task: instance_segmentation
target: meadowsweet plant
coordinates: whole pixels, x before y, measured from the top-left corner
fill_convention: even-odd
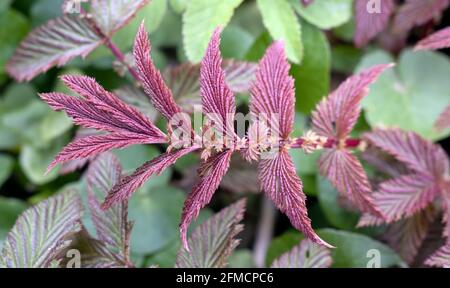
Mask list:
[[[343,15],[331,17],[325,13],[336,8],[330,0],[279,0],[277,7],[269,0],[244,1],[262,15],[261,27],[249,28],[266,30],[241,59],[251,59],[255,62],[223,59],[242,47],[245,33],[231,29],[249,20],[240,18],[226,27],[242,0],[218,1],[191,0],[188,4],[170,0],[171,13],[180,13],[183,50],[188,61],[161,70],[161,54],[175,31],[164,30],[164,36],[152,27],[159,13],[169,6],[166,0],[64,0],[61,15],[34,29],[20,44],[5,66],[6,72],[18,82],[29,81],[55,67],[70,65],[75,57],[90,58],[109,50],[120,85],[103,85],[103,72],[92,78],[88,73],[66,73],[56,78],[51,70],[47,77],[57,79],[57,89],[39,93],[39,111],[47,109],[78,127],[71,141],[63,137],[47,168],[48,176],[59,169],[59,176],[80,170],[81,179],[62,188],[60,192],[24,210],[11,227],[2,245],[0,267],[93,267],[97,268],[159,266],[186,268],[232,267],[241,244],[253,247],[253,260],[258,267],[324,268],[341,266],[338,256],[351,260],[350,267],[368,267],[368,251],[383,254],[381,266],[422,266],[450,267],[450,159],[444,147],[436,141],[448,136],[450,113],[444,85],[450,65],[436,50],[450,48],[450,29],[446,28],[430,31],[450,4],[449,0],[418,1],[370,0],[341,1]],[[177,236],[161,245],[140,242],[132,235],[137,231],[151,235],[155,224],[143,225],[141,220],[166,223],[165,212],[178,221]],[[144,145],[156,152],[136,165],[128,165],[116,155]],[[288,231],[271,242],[277,209],[290,224]],[[257,178],[256,192],[262,192],[261,213],[255,214],[252,197],[242,196]],[[187,191],[162,191],[157,181],[163,181],[173,168],[172,182]],[[333,67],[339,72],[330,94],[330,46],[327,37],[333,40]],[[255,235],[240,234],[253,217],[259,222]],[[347,67],[347,62],[356,62],[352,49],[366,53],[357,67]],[[353,35],[344,35],[352,13],[355,22]],[[417,35],[421,40],[408,52],[400,52]],[[6,111],[19,99],[0,102],[0,112]],[[148,7],[154,18],[143,20],[136,16]],[[155,193],[172,194],[170,200],[147,198]],[[11,118],[0,116],[0,135]],[[429,80],[430,66],[438,72],[438,80]],[[223,198],[227,204],[218,209],[214,199]],[[118,43],[130,35],[134,36],[134,43]],[[234,192],[215,195],[220,186]],[[366,235],[366,226],[378,226],[378,230]],[[159,238],[170,238],[168,225]],[[40,112],[33,112],[25,121],[32,122]],[[60,136],[51,130],[46,137],[51,140]],[[206,15],[205,8],[221,12],[216,15]],[[161,261],[166,254],[176,255],[169,262]],[[104,61],[98,61],[94,69],[103,70]],[[370,43],[376,44],[379,50],[365,49]],[[316,229],[328,225],[341,229]],[[131,53],[124,53],[122,47],[130,47]],[[424,99],[425,92],[437,98]],[[45,130],[50,118],[38,129]],[[298,132],[298,123],[303,122],[303,130]],[[315,219],[327,218],[325,225]],[[231,35],[240,35],[238,44]],[[362,256],[354,259],[345,253]],[[28,160],[21,154],[21,164]],[[327,36],[321,30],[330,30]]]

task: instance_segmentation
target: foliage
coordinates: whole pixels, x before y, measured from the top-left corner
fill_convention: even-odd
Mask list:
[[[67,0],[39,0],[35,1],[1,1],[0,10],[0,108],[0,267],[204,267],[295,267],[300,268],[359,267],[450,266],[450,172],[448,140],[450,133],[450,81],[448,12],[450,0],[383,0],[380,4],[367,0],[240,0],[220,1],[190,0],[105,0],[87,1]],[[375,251],[380,254],[380,263],[371,262],[369,254]],[[275,205],[271,212],[261,200],[265,196]],[[272,222],[275,207],[286,216]],[[246,124],[238,126],[243,114],[249,112]],[[70,258],[80,251],[80,263]]]

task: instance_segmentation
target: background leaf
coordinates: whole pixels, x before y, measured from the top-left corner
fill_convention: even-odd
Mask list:
[[[363,99],[362,103],[368,123],[373,127],[381,126],[395,126],[407,130],[413,131],[428,139],[438,140],[450,135],[450,131],[435,131],[434,124],[439,115],[450,101],[450,82],[448,81],[450,73],[450,62],[447,57],[437,53],[425,51],[419,52],[406,51],[401,54],[396,66],[382,74],[376,83],[371,86],[369,94]],[[393,58],[385,52],[379,51],[374,51],[365,56],[356,70],[359,71],[375,64],[394,62]]]
[[[218,26],[226,26],[232,17],[234,10],[241,4],[243,0],[230,0],[226,1],[218,0],[190,0],[187,9],[183,15],[183,41],[186,55],[190,61],[196,63],[201,60],[207,47],[208,43],[213,32]]]
[[[179,268],[216,268],[225,267],[229,257],[234,249],[239,243],[235,238],[238,233],[242,231],[243,226],[239,224],[242,220],[245,209],[246,200],[241,200],[236,203],[225,208],[194,230],[193,234],[188,239],[190,250],[188,252],[183,246],[178,254],[176,265]]]
[[[298,64],[302,61],[303,55],[303,48],[300,24],[292,8],[289,4],[287,0],[280,0],[276,1],[268,0],[257,0],[258,6],[261,12],[264,25],[274,40],[283,40],[288,58],[294,63]]]
[[[350,20],[351,16],[352,16],[353,0],[315,0],[312,4],[305,7],[296,0],[290,0],[291,4],[292,4],[299,15],[312,24],[322,29],[328,30],[329,29],[340,26]]]
[[[309,114],[320,100],[329,93],[330,79],[330,73],[331,59],[329,43],[325,35],[317,28],[303,21],[302,22],[302,36],[304,48],[304,58],[301,65],[293,65],[291,68],[291,73],[296,82],[296,110],[304,113]]]
[[[80,221],[82,214],[82,205],[77,190],[69,190],[59,193],[58,195],[43,201],[36,205],[26,210],[18,219],[12,230],[9,233],[6,241],[3,246],[3,262],[6,267],[39,268],[49,267],[53,261],[58,261],[64,251],[70,244],[75,233],[79,232],[81,228]]]
[[[398,266],[404,266],[403,261],[395,252],[385,245],[364,235],[355,233],[330,229],[321,229],[317,231],[320,237],[337,248],[331,250],[333,262],[332,268],[365,268],[371,258],[368,255],[369,250],[375,249],[379,251],[380,255],[380,263],[383,268]],[[303,236],[296,232],[288,232],[277,238],[273,241],[270,247],[267,261],[270,263],[276,257],[289,250],[301,240]]]

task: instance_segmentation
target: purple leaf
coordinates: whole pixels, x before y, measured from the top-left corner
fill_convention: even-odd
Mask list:
[[[190,252],[183,246],[177,254],[176,268],[224,268],[227,264],[227,260],[240,241],[234,238],[243,230],[243,225],[239,224],[243,218],[246,204],[245,200],[241,200],[225,208],[213,216],[200,226],[196,228],[188,240]]]
[[[426,209],[410,217],[399,221],[391,225],[387,230],[383,238],[387,241],[388,245],[394,249],[407,263],[412,264],[429,231],[429,227],[435,219],[436,213],[431,209]]]
[[[77,56],[85,57],[102,43],[102,39],[92,30],[86,19],[82,19],[77,16],[66,15],[50,21],[46,24],[33,30],[28,36],[20,45],[13,56],[7,64],[7,72],[18,81],[28,81],[32,79],[37,75],[48,70],[55,65],[59,67],[65,64],[73,58]]]
[[[131,133],[112,133],[108,134],[90,136],[75,140],[64,147],[62,151],[57,155],[48,168],[50,170],[59,163],[63,163],[72,160],[84,158],[89,158],[104,152],[114,149],[123,148],[131,145],[152,143],[149,136]]]
[[[124,201],[117,205],[106,211],[102,211],[100,204],[100,199],[102,200],[107,196],[109,191],[118,183],[121,177],[122,169],[120,163],[114,155],[109,153],[104,153],[95,160],[89,167],[87,178],[88,202],[91,213],[92,220],[97,232],[98,239],[107,246],[108,250],[115,251],[116,258],[120,259],[119,265],[126,266],[129,259],[129,244],[132,225],[128,220],[128,202]]]
[[[153,122],[157,121],[158,116],[158,112],[157,112],[149,101],[147,96],[142,90],[137,87],[129,85],[127,85],[114,90],[114,94],[127,104],[137,109],[149,119]]]
[[[85,76],[71,76],[68,75],[60,77],[69,88],[83,97],[89,102],[91,102],[97,107],[109,113],[116,119],[125,125],[128,126],[131,131],[157,138],[160,137],[164,137],[164,135],[152,122],[135,108],[126,104],[115,95],[107,91],[102,87],[92,78]]]
[[[438,119],[435,124],[436,128],[443,130],[449,128],[450,126],[450,105],[445,108],[445,109],[440,115]]]
[[[416,45],[415,49],[418,50],[435,50],[439,49],[448,48],[450,47],[450,27],[446,28],[438,31],[422,40]]]
[[[200,73],[200,64],[183,63],[179,65],[171,67],[165,70],[163,76],[168,86],[171,90],[175,99],[185,112],[193,113],[195,104],[201,106],[200,87],[199,83]],[[225,73],[225,80],[228,86],[233,93],[248,93],[250,89],[251,83],[253,81],[257,67],[256,63],[228,60],[224,60],[222,66]]]
[[[214,127],[217,129],[221,136],[226,136],[232,139],[237,137],[234,131],[234,117],[236,110],[235,99],[234,95],[228,86],[225,81],[225,74],[222,68],[221,69],[222,61],[221,54],[219,49],[220,43],[220,37],[221,29],[219,28],[214,31],[204,57],[201,63],[200,76],[200,93],[202,98],[203,114],[214,123]]]
[[[256,80],[251,90],[252,97],[250,103],[250,111],[255,119],[268,120],[268,123],[276,127],[271,127],[277,129],[279,126],[279,137],[283,139],[287,139],[292,131],[294,118],[295,101],[294,80],[289,75],[290,66],[286,58],[283,42],[277,41],[268,48],[265,55],[260,62],[258,70],[256,74]],[[280,123],[273,123],[274,118]],[[265,117],[268,119],[260,119]]]
[[[149,2],[149,0],[117,0],[113,1],[109,0],[92,0],[90,11],[93,19],[96,23],[104,35],[110,37],[118,30],[127,24],[135,15],[139,10]]]
[[[81,95],[84,98],[74,97],[59,93],[40,94],[41,98],[48,103],[50,107],[57,111],[64,110],[73,120],[76,124],[89,128],[111,132],[110,134],[89,136],[76,140],[65,148],[55,159],[49,166],[49,170],[58,163],[81,158],[90,157],[114,148],[122,148],[132,144],[155,143],[163,143],[167,142],[165,134],[158,129],[153,123],[135,108],[128,105],[111,93],[105,90],[91,78],[83,76],[65,76],[61,79],[74,91]]]
[[[393,24],[393,30],[398,33],[408,31],[412,28],[416,26],[420,26],[427,23],[427,22],[440,17],[442,12],[449,6],[449,0],[407,0],[398,10],[395,18]]]
[[[450,267],[450,244],[449,242],[443,246],[426,260],[425,264],[429,266],[439,267],[448,268]]]
[[[381,11],[371,12],[368,8],[369,0],[356,0],[355,5],[355,25],[356,23],[355,31],[354,40],[357,47],[362,47],[366,45],[381,32],[387,27],[391,14],[394,12],[395,6],[394,0],[385,0],[381,1],[380,6]]]
[[[374,205],[374,201],[371,194],[371,188],[365,172],[359,161],[350,151],[333,149],[323,152],[323,153],[319,160],[319,167],[321,174],[328,178],[333,185],[340,193],[352,201],[361,211],[373,214],[378,216],[380,213]]]
[[[193,146],[193,147],[165,153],[145,163],[130,175],[121,179],[121,181],[112,188],[101,207],[104,210],[108,209],[114,204],[121,201],[127,200],[131,195],[134,192],[146,182],[151,176],[160,174],[167,168],[176,162],[179,158],[196,150],[199,147]]]
[[[439,189],[435,184],[432,178],[424,174],[417,174],[404,175],[399,177],[382,183],[379,187],[378,191],[374,193],[373,197],[376,205],[379,209],[384,217],[387,223],[399,220],[403,217],[409,217],[428,206],[439,193]]]
[[[429,175],[436,178],[440,178],[449,173],[449,160],[444,150],[438,145],[424,139],[418,135],[412,132],[406,132],[399,129],[377,129],[364,135],[371,145],[372,145],[393,156],[399,161],[407,165],[408,168],[419,173]]]
[[[88,157],[90,158],[86,158],[78,159],[62,163],[61,168],[59,171],[61,175],[65,175],[73,172],[83,167],[91,160],[95,158],[96,157]],[[89,136],[98,135],[102,134],[96,130],[80,127],[77,131],[72,141],[76,141],[76,140]]]
[[[13,268],[44,268],[49,267],[59,262],[72,242],[74,235],[81,230],[82,206],[78,191],[69,189],[41,202],[25,211],[17,220],[14,226],[8,235],[6,241],[3,246],[2,257],[0,257],[0,267],[3,266]]]
[[[332,263],[331,251],[327,248],[316,244],[309,240],[305,239],[300,242],[300,244],[296,246],[288,252],[282,255],[272,263],[272,268],[329,268]]]
[[[148,35],[142,22],[136,37],[134,48],[134,55],[139,74],[140,79],[146,93],[149,97],[156,110],[160,112],[169,122],[174,115],[181,112],[181,110],[173,98],[172,93],[166,85],[160,73],[154,65],[150,57],[150,50],[151,48]]]
[[[226,173],[229,167],[232,151],[230,150],[226,150],[218,154],[212,156],[205,162],[203,162],[199,169],[200,180],[193,188],[184,204],[180,227],[180,231],[182,243],[185,249],[188,250],[187,231],[191,222],[197,218],[201,209],[209,203],[214,193],[218,188],[222,178]]]
[[[286,214],[295,228],[304,233],[305,236],[315,243],[328,247],[333,247],[321,239],[314,231],[311,226],[311,221],[307,214],[306,201],[306,197],[302,190],[302,183],[296,172],[295,167],[290,156],[286,150],[282,150],[275,155],[273,159],[261,159],[259,166],[259,177],[262,188],[268,196],[282,212]]]
[[[343,83],[330,95],[319,103],[312,115],[313,127],[314,131],[322,136],[339,139],[346,139],[353,128],[360,114],[361,108],[360,102],[368,94],[368,86],[377,80],[384,70],[392,66],[392,64],[385,64],[375,66],[349,78]]]

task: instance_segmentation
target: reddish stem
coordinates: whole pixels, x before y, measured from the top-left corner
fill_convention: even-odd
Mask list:
[[[344,141],[344,147],[349,149],[356,148],[360,145],[361,141],[361,139],[353,138],[349,138]],[[338,143],[335,138],[327,138],[327,140],[324,145],[323,143],[323,148],[327,148],[330,149],[335,147]],[[290,147],[292,148],[302,148],[305,142],[308,142],[303,138],[301,137],[296,139],[295,143]]]
[[[113,43],[109,36],[105,35],[101,30],[96,23],[96,22],[91,19],[86,11],[82,8],[81,7],[80,13],[89,23],[94,30],[97,35],[104,40],[104,45],[108,48],[118,61],[122,63],[123,65],[127,67],[127,69],[132,76],[139,82],[140,82],[139,73],[138,75],[137,71],[126,62],[125,56],[122,52],[118,47],[118,46]]]

